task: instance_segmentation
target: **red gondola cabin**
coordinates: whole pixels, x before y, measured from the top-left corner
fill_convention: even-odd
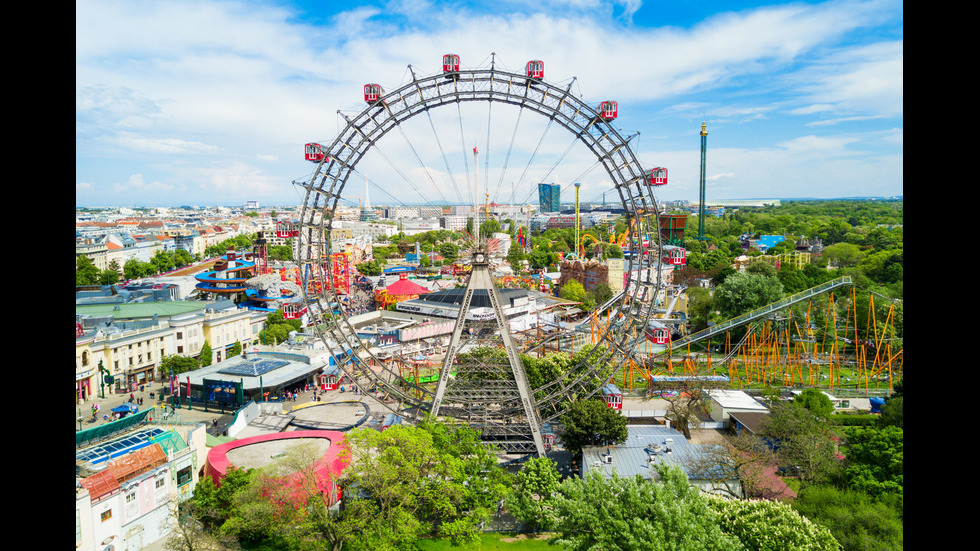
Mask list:
[[[328,157],[325,154],[321,145],[317,143],[307,143],[305,146],[305,160],[313,162],[319,162],[324,160]]]
[[[686,265],[686,251],[683,247],[669,246],[665,246],[663,251],[667,254],[663,257],[663,262],[676,266]]]
[[[608,408],[617,410],[621,410],[623,405],[622,400],[623,398],[622,393],[615,384],[607,383],[601,389],[602,397]]]
[[[656,186],[667,185],[667,176],[668,172],[666,168],[658,167],[659,168],[654,168],[646,172],[649,184]]]
[[[618,104],[614,101],[605,101],[600,104],[598,109],[600,118],[605,121],[611,121],[618,117]]]
[[[298,303],[287,303],[283,305],[283,319],[300,319],[305,312],[305,308],[304,308]]]
[[[278,238],[286,239],[299,236],[299,232],[291,221],[279,221],[276,225],[276,233]]]
[[[535,80],[542,80],[544,77],[544,65],[543,61],[538,60],[534,60],[528,62],[526,66],[526,73],[528,78]]]
[[[452,54],[447,54],[443,56],[443,74],[449,74],[458,73],[460,65],[460,59],[458,55]]]
[[[333,366],[326,372],[320,375],[319,374],[320,388],[325,391],[338,389],[343,382],[345,374],[339,367]]]
[[[364,87],[364,101],[370,105],[374,105],[380,102],[383,94],[383,90],[379,84],[366,84]]]
[[[655,327],[646,329],[646,338],[654,344],[661,345],[667,345],[670,341],[670,330],[666,327]]]

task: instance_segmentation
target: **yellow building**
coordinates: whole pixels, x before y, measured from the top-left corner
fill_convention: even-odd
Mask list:
[[[228,351],[238,341],[244,347],[258,343],[258,334],[264,327],[267,314],[238,308],[234,306],[222,309],[206,308],[202,311],[183,312],[164,319],[133,319],[140,313],[136,308],[142,308],[144,314],[149,306],[144,304],[134,305],[123,304],[116,311],[114,305],[108,305],[108,313],[101,313],[93,307],[76,307],[76,314],[83,310],[93,317],[102,318],[111,315],[115,318],[110,326],[101,325],[79,334],[76,330],[76,400],[81,404],[100,391],[101,378],[98,367],[101,361],[104,370],[103,375],[113,376],[113,384],[105,392],[132,390],[136,386],[163,379],[167,375],[160,372],[160,363],[165,355],[199,357],[206,339],[212,349],[212,363],[228,358]],[[155,305],[177,304],[164,302]]]

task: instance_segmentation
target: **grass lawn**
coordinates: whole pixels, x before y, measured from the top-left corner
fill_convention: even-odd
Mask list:
[[[422,551],[491,551],[500,550],[553,551],[557,548],[547,542],[555,534],[525,535],[520,535],[489,533],[482,533],[479,543],[460,546],[454,546],[450,540],[443,539],[433,540],[423,540],[416,543]]]

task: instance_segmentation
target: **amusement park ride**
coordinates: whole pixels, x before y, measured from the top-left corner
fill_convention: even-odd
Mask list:
[[[377,389],[390,413],[409,420],[431,414],[455,417],[480,430],[485,441],[495,443],[505,452],[543,454],[550,436],[541,428],[558,418],[571,398],[584,399],[600,393],[611,407],[622,407],[622,396],[614,380],[633,390],[638,376],[648,380],[654,373],[708,375],[721,368],[718,363],[702,363],[689,347],[700,340],[727,339],[724,360],[734,384],[749,384],[778,377],[780,384],[819,380],[819,364],[827,354],[837,359],[825,365],[839,366],[844,353],[835,338],[822,348],[779,325],[755,331],[775,315],[834,288],[823,289],[726,326],[720,323],[710,335],[689,335],[673,341],[663,302],[665,286],[660,270],[648,269],[656,261],[679,268],[687,262],[684,248],[664,243],[655,191],[667,184],[667,168],[643,169],[627,142],[610,123],[618,117],[618,103],[610,100],[588,105],[571,93],[571,85],[563,89],[544,81],[544,62],[532,59],[519,74],[491,68],[464,69],[457,54],[446,54],[439,73],[420,79],[412,70],[412,81],[388,93],[378,84],[364,85],[365,110],[353,117],[330,144],[307,143],[304,157],[316,166],[307,182],[293,182],[305,190],[305,201],[299,219],[276,229],[296,238],[305,305],[324,313],[324,323],[312,326],[348,379],[363,389]],[[531,388],[520,357],[534,346],[516,344],[504,317],[484,243],[479,238],[471,256],[465,298],[439,371],[422,376],[418,364],[380,356],[372,343],[362,339],[345,314],[330,308],[347,289],[352,275],[348,259],[331,253],[330,233],[345,185],[360,160],[391,131],[418,113],[470,102],[510,106],[542,115],[567,130],[594,154],[619,193],[628,222],[626,234],[612,238],[624,250],[626,287],[570,333],[549,336],[549,340],[590,329],[592,346],[577,351],[578,363],[560,378]],[[486,293],[495,315],[478,321],[465,319],[469,303],[479,293]],[[869,365],[861,368],[867,378],[878,374],[902,355],[880,347]],[[810,362],[776,374],[770,362],[788,354],[786,339],[793,338],[791,349]],[[731,338],[750,325],[742,346],[732,346]],[[674,359],[684,345],[689,348],[679,363]],[[586,235],[576,239],[579,253]]]

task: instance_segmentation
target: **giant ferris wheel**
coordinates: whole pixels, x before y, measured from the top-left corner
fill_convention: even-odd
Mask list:
[[[293,183],[304,189],[304,204],[294,229],[307,311],[320,313],[325,323],[313,325],[314,330],[349,378],[365,389],[379,388],[390,411],[407,416],[426,415],[434,399],[435,387],[417,378],[406,378],[405,367],[387,357],[379,357],[373,343],[360,338],[349,317],[332,306],[342,299],[335,275],[349,268],[331,244],[332,231],[339,225],[337,212],[369,200],[387,204],[466,204],[478,210],[491,200],[514,204],[534,202],[538,182],[558,179],[568,185],[590,177],[625,209],[629,234],[620,242],[626,257],[624,272],[628,274],[624,290],[602,307],[610,321],[596,345],[562,376],[531,389],[540,422],[554,421],[567,401],[594,396],[646,337],[657,295],[663,287],[653,254],[662,254],[655,189],[666,181],[664,168],[644,168],[614,124],[619,112],[616,101],[584,101],[573,92],[575,79],[554,85],[544,79],[544,62],[535,59],[518,71],[501,70],[494,55],[488,67],[462,68],[458,54],[444,55],[441,70],[424,76],[409,65],[412,80],[387,93],[379,84],[366,84],[363,89],[364,109],[353,117],[341,113],[345,126],[331,142],[306,144],[306,159],[316,164],[310,177]],[[413,163],[399,165],[395,158],[415,159]]]

